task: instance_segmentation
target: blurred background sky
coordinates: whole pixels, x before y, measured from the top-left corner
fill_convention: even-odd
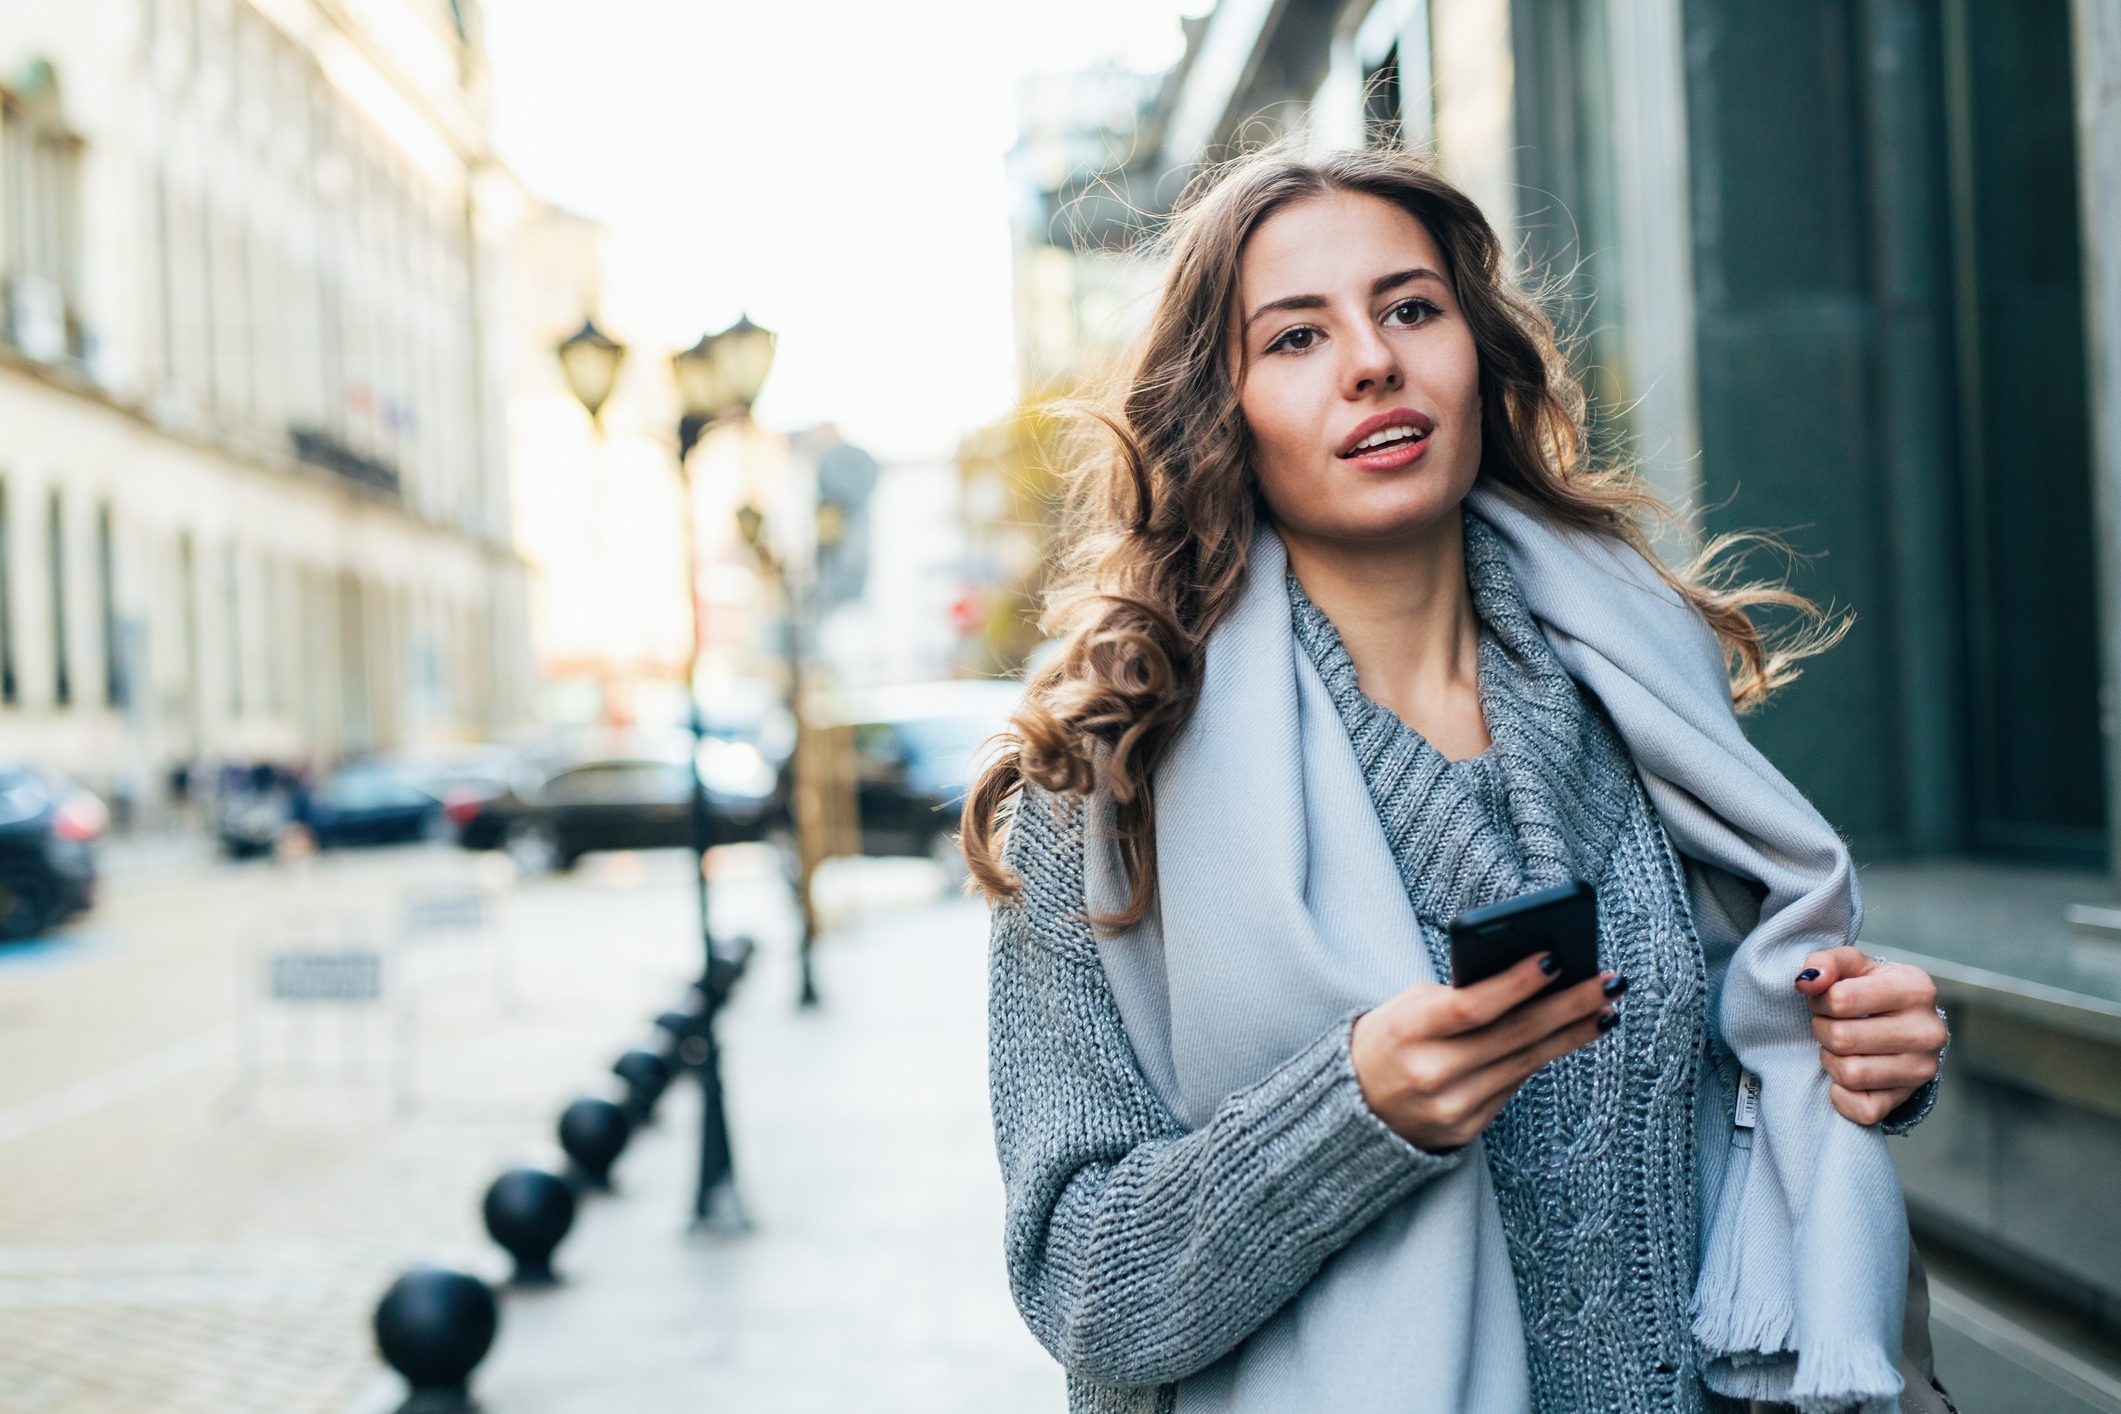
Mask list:
[[[929,0],[883,6],[846,0],[800,6],[613,0],[590,12],[561,0],[503,0],[486,11],[496,149],[535,193],[611,228],[604,306],[612,325],[677,349],[746,311],[781,334],[773,379],[758,407],[761,419],[784,427],[829,420],[887,459],[949,455],[961,434],[1004,413],[1016,394],[1011,288],[1011,188],[1003,162],[1017,135],[1019,81],[1035,73],[1066,73],[1114,63],[1149,74],[1170,68],[1184,49],[1178,16],[1206,9],[1206,0],[1091,0],[1060,6]]]

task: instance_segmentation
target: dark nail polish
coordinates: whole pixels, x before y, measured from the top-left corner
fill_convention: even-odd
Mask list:
[[[1616,1010],[1608,1009],[1598,1019],[1597,1028],[1601,1033],[1609,1031],[1619,1023],[1620,1017]]]
[[[1610,998],[1616,998],[1625,993],[1629,985],[1629,979],[1624,975],[1616,975],[1606,981],[1603,985],[1604,994]]]
[[[1560,969],[1561,965],[1558,959],[1551,953],[1542,956],[1539,962],[1540,970],[1545,974],[1551,976],[1556,974]]]
[[[1816,968],[1805,968],[1798,976],[1797,980],[1802,983],[1816,980],[1822,975],[1820,970]]]

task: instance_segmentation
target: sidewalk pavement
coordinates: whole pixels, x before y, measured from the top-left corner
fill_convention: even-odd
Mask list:
[[[1008,1295],[1001,1257],[1001,1192],[987,1107],[984,1009],[986,914],[979,902],[935,895],[934,876],[924,861],[854,861],[819,880],[829,930],[816,952],[821,1008],[798,1012],[793,957],[777,915],[736,921],[759,932],[762,946],[722,1021],[723,1059],[738,1188],[754,1230],[736,1238],[687,1236],[697,1143],[698,1091],[688,1078],[672,1086],[652,1126],[637,1134],[615,1169],[616,1194],[588,1196],[555,1260],[559,1287],[502,1293],[500,1333],[472,1388],[486,1414],[594,1414],[719,1409],[926,1414],[1061,1411],[1062,1374],[1022,1327]],[[379,1370],[348,1414],[385,1414],[403,1394],[403,1383]],[[506,1271],[494,1252],[480,1274]]]
[[[410,1263],[440,1253],[483,1250],[478,1197],[511,1152],[549,1142],[559,1104],[599,1074],[696,967],[684,860],[610,856],[569,877],[500,887],[485,940],[434,936],[411,946],[382,1006],[268,1007],[257,995],[260,955],[297,916],[322,916],[385,940],[409,892],[477,877],[484,862],[452,849],[404,849],[319,858],[300,870],[217,864],[144,887],[120,886],[78,925],[0,956],[0,1409],[12,1414],[337,1414],[373,1365],[368,1319],[381,1290]],[[389,1076],[402,1058],[411,1112],[395,1109]]]

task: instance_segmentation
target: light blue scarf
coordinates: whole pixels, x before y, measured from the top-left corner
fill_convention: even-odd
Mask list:
[[[1557,527],[1520,501],[1480,484],[1466,504],[1498,533],[1526,605],[1569,674],[1602,700],[1675,847],[1765,887],[1757,922],[1741,937],[1716,910],[1696,917],[1704,951],[1731,956],[1712,1012],[1722,1040],[1759,1082],[1755,1122],[1696,1152],[1703,1254],[1692,1311],[1706,1382],[1724,1395],[1790,1401],[1809,1414],[1860,1406],[1867,1414],[1896,1410],[1906,1264],[1905,1211],[1882,1136],[1832,1110],[1805,999],[1792,986],[1808,952],[1854,941],[1861,908],[1847,850],[1833,828],[1745,738],[1731,710],[1725,660],[1709,625],[1623,543]],[[1157,775],[1158,904],[1140,926],[1099,943],[1129,1037],[1153,1087],[1188,1128],[1204,1124],[1225,1097],[1265,1076],[1351,1006],[1374,1005],[1431,967],[1345,730],[1291,627],[1279,534],[1260,526],[1238,604],[1210,636],[1197,708]],[[1530,1407],[1523,1334],[1498,1207],[1484,1152],[1442,1175],[1355,1240],[1250,1344],[1246,1357],[1178,1390],[1181,1411],[1369,1407],[1409,1411],[1514,1411]],[[1086,851],[1086,886],[1092,911],[1117,910],[1127,891],[1114,848]]]

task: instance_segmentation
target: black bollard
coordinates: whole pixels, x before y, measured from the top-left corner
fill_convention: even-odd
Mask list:
[[[678,1002],[655,1018],[654,1024],[657,1029],[669,1035],[674,1042],[681,1042],[699,1027],[708,1014],[708,1003],[704,992],[695,984],[689,987]]]
[[[692,1214],[693,1231],[710,1233],[746,1232],[751,1226],[735,1187],[733,1161],[720,1068],[720,1056],[714,1021],[747,969],[756,946],[750,938],[738,936],[712,950],[705,977],[693,987],[707,1005],[702,1021],[680,1043],[679,1059],[698,1074],[702,1090],[700,1150]]]
[[[710,955],[704,983],[712,1007],[717,1010],[725,1003],[744,974],[756,949],[756,943],[751,937],[739,935],[714,948]]]
[[[629,1139],[632,1127],[623,1108],[609,1099],[586,1095],[573,1101],[563,1112],[558,1125],[559,1142],[571,1160],[575,1185],[597,1190],[610,1190],[610,1169]]]
[[[636,1048],[624,1052],[613,1065],[613,1071],[627,1086],[627,1098],[625,1104],[629,1118],[636,1127],[652,1122],[653,1112],[673,1073],[671,1061],[654,1049]]]
[[[551,1255],[570,1229],[576,1210],[575,1192],[561,1176],[541,1167],[523,1165],[511,1168],[497,1178],[486,1193],[482,1207],[485,1224],[492,1238],[514,1257],[515,1269],[511,1284],[519,1287],[552,1285],[557,1279],[551,1267]]]
[[[499,1310],[487,1284],[465,1273],[437,1267],[419,1267],[404,1274],[390,1287],[375,1310],[374,1330],[381,1357],[406,1379],[412,1392],[396,1414],[468,1414],[475,1409],[469,1394],[469,1376],[491,1347],[497,1328]]]

